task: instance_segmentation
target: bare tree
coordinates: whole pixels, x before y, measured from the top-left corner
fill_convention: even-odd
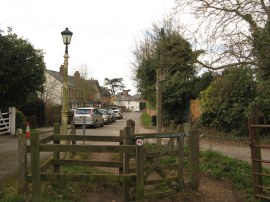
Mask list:
[[[93,86],[91,86],[92,84],[91,80],[89,80],[88,75],[88,68],[87,64],[81,64],[80,69],[80,71],[76,71],[74,75],[75,91],[75,98],[77,99],[78,103],[79,106],[83,106],[88,103],[89,103],[90,100],[95,98],[95,91]]]
[[[218,70],[233,66],[244,65],[249,65],[255,67],[263,68],[262,60],[265,56],[260,49],[265,46],[270,46],[265,42],[269,40],[269,35],[262,39],[257,35],[261,35],[265,30],[269,30],[268,26],[270,17],[270,5],[269,1],[263,0],[182,0],[176,0],[176,7],[175,11],[178,16],[186,16],[192,14],[194,20],[188,20],[189,23],[184,24],[185,22],[182,17],[180,20],[183,25],[182,27],[188,39],[193,45],[195,49],[203,49],[204,51],[203,57],[200,57],[197,61],[201,66],[213,70]]]

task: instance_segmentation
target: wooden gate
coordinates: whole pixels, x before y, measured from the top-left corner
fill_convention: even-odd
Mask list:
[[[261,132],[267,130],[267,131],[269,135],[270,125],[265,125],[259,124],[258,108],[256,105],[252,105],[251,110],[251,115],[249,118],[249,133],[250,141],[251,157],[252,169],[253,179],[254,197],[260,199],[264,200],[265,198],[268,202],[270,200],[270,196],[269,192],[270,188],[270,184],[265,182],[269,181],[270,176],[269,171],[263,168],[263,164],[270,164],[270,159],[268,159],[262,158],[262,149],[266,149],[270,152],[270,144],[265,144],[267,143],[262,144]]]
[[[139,134],[134,133],[135,124],[132,120],[128,120],[127,127],[120,131],[120,136],[103,136],[67,135],[56,135],[60,133],[60,124],[55,124],[54,134],[44,139],[40,140],[38,135],[31,134],[31,145],[26,147],[25,140],[25,135],[19,134],[19,164],[20,182],[19,189],[21,193],[27,191],[27,182],[32,184],[32,201],[41,201],[41,181],[59,181],[63,182],[67,181],[92,182],[111,182],[123,184],[123,200],[126,202],[133,200],[142,201],[146,198],[161,197],[173,193],[169,191],[150,194],[144,192],[148,187],[157,184],[167,184],[174,192],[181,191],[184,181],[183,172],[184,132],[171,133]],[[113,161],[94,161],[88,160],[66,159],[60,158],[60,152],[74,153],[79,152],[119,153],[119,160]],[[192,168],[190,168],[190,183],[193,189],[197,189],[199,181],[198,176],[199,161],[198,136],[194,133],[190,138],[190,156]],[[116,174],[91,174],[83,173],[73,174],[61,173],[60,167],[64,166],[81,166],[104,167],[111,167],[118,168],[119,172]],[[146,139],[154,139],[160,138],[169,139],[162,149],[159,153],[147,152],[144,147]],[[160,164],[162,158],[167,155],[177,156],[175,164],[165,165]],[[43,164],[40,163],[40,152],[53,152],[53,157]],[[89,141],[117,142],[120,145],[93,145],[85,144]],[[31,173],[27,173],[27,152],[31,154]],[[172,177],[166,175],[164,169],[176,169],[176,175]],[[157,172],[161,178],[152,180],[150,178],[152,172]],[[146,165],[149,158],[153,159],[152,165]],[[176,150],[172,150],[172,146],[176,139]],[[46,171],[52,166],[51,172]]]
[[[188,183],[192,189],[197,190],[199,185],[199,131],[194,131],[184,132],[183,127],[178,127],[177,131],[166,133],[134,133],[135,129],[135,122],[128,119],[127,124],[128,128],[123,133],[127,139],[126,144],[137,145],[136,156],[124,153],[124,173],[136,173],[136,187],[129,187],[130,185],[126,185],[123,188],[126,193],[125,201],[144,201],[144,199],[165,198],[174,196],[183,189],[184,181],[188,182]],[[185,160],[189,162],[188,175],[188,179],[184,179],[184,162]],[[184,158],[184,137],[188,138],[187,142],[188,154],[188,158]],[[152,150],[152,146],[156,146],[158,141],[162,143]],[[134,162],[136,162],[136,166],[134,166]],[[130,134],[131,138],[128,138]]]
[[[9,112],[2,113],[0,110],[0,135],[3,134],[8,134],[15,135],[15,129],[16,115],[16,111],[15,107],[11,107],[10,109],[9,107]]]

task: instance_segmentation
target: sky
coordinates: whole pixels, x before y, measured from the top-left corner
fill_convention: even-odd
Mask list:
[[[132,63],[134,59],[132,52],[135,47],[135,41],[143,37],[143,33],[148,29],[152,29],[152,24],[162,21],[165,16],[169,14],[174,5],[174,0],[87,0],[76,0],[78,1],[67,0],[0,0],[1,4],[0,11],[0,28],[6,34],[7,27],[11,27],[18,36],[28,40],[37,49],[41,49],[45,52],[44,59],[47,69],[58,71],[60,66],[64,60],[65,45],[63,43],[61,33],[67,26],[73,33],[71,43],[68,48],[69,52],[69,59],[68,74],[73,75],[75,71],[86,70],[88,78],[92,78],[98,80],[100,85],[103,86],[105,78],[111,79],[116,78],[123,78],[123,82],[127,89],[131,90],[130,95],[136,94],[137,90],[132,79]]]

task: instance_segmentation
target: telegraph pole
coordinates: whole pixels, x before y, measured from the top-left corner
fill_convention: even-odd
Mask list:
[[[164,65],[163,62],[161,53],[159,53],[159,57],[161,68],[156,69],[156,110],[157,120],[156,129],[158,133],[161,132],[162,120],[162,91],[161,84],[160,82],[165,79],[163,72],[162,73],[163,65]],[[165,33],[164,28],[161,28],[160,34],[161,36],[161,40],[163,43]],[[157,142],[160,143],[162,142]]]
[[[162,112],[161,114],[162,106],[162,94],[160,82],[161,80],[160,75],[161,77],[160,71],[162,71],[158,68],[156,71],[156,110],[157,120],[156,129],[158,133],[161,132],[162,117],[161,116]]]

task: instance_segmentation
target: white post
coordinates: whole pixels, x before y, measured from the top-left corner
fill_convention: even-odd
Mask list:
[[[16,133],[16,108],[14,107],[9,107],[9,131],[11,135],[15,135]]]

